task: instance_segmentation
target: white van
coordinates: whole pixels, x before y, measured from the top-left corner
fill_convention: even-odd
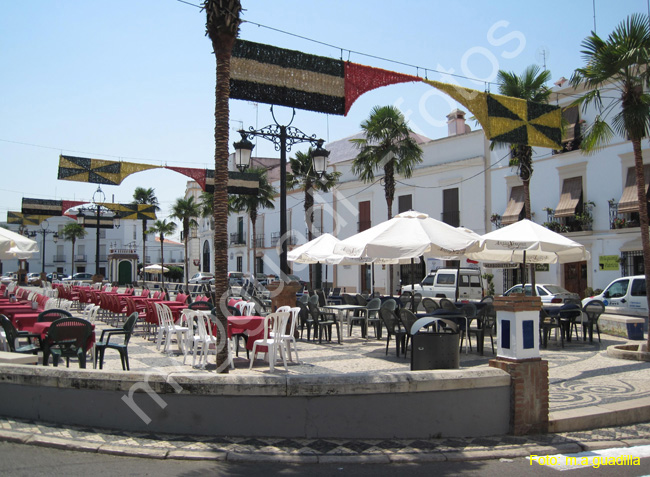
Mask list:
[[[638,316],[648,317],[648,312],[645,275],[635,275],[637,276],[622,277],[611,282],[600,295],[585,298],[582,301],[583,306],[591,300],[600,300],[605,304],[607,313],[611,313]]]
[[[439,269],[434,272],[432,272],[422,280],[420,284],[415,284],[415,293],[420,293],[424,297],[443,297],[454,300],[456,291],[456,279],[458,275],[458,269]],[[484,288],[480,270],[468,268],[460,268],[459,300],[481,300],[484,295]],[[401,293],[411,293],[412,289],[411,285],[406,285],[401,288]]]

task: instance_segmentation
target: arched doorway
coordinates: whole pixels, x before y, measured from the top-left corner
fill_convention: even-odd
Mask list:
[[[118,268],[118,284],[123,285],[132,283],[132,266],[131,262],[127,260],[124,260],[119,263]]]
[[[211,266],[210,267],[211,262],[210,257],[210,249],[209,242],[210,241],[206,240],[203,245],[202,270],[204,272],[210,272]]]

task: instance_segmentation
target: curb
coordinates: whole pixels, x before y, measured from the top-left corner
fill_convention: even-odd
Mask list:
[[[575,453],[608,448],[637,446],[650,444],[650,439],[636,439],[580,441],[575,440],[549,445],[542,445],[533,442],[510,446],[506,448],[482,448],[458,450],[437,450],[429,452],[380,452],[364,455],[338,454],[338,455],[306,453],[265,452],[205,451],[171,449],[159,447],[138,447],[88,442],[83,442],[73,439],[40,435],[0,429],[0,442],[7,442],[39,446],[64,450],[140,458],[203,461],[255,462],[259,463],[270,462],[279,462],[301,464],[388,464],[393,463],[398,464],[424,462],[455,462],[521,458],[532,454],[541,455],[549,455],[561,453]]]

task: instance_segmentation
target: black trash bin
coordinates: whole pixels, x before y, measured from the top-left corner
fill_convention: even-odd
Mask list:
[[[445,319],[433,318],[421,318],[415,322],[411,330],[412,337],[411,370],[452,369],[459,369],[459,335],[456,324]],[[438,331],[429,331],[425,328],[431,326]],[[443,322],[445,326],[437,326],[439,322]]]

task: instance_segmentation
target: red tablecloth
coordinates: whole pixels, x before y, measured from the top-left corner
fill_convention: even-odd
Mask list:
[[[16,328],[22,331],[32,327],[37,321],[40,312],[34,312],[32,313],[18,313],[14,314],[11,320]]]
[[[33,334],[40,334],[41,341],[46,339],[49,329],[52,323],[50,322],[38,322],[33,324]],[[94,345],[95,341],[95,335],[94,331],[96,325],[92,324],[93,333],[91,335],[88,340],[86,349],[90,349]]]
[[[17,304],[12,304],[10,305],[0,306],[0,313],[6,316],[11,319],[15,313],[30,313],[35,311],[30,304],[23,304],[25,305]]]
[[[227,332],[228,338],[231,338],[233,334],[239,334],[244,333],[248,335],[247,344],[247,349],[252,351],[255,340],[264,338],[264,317],[256,316],[227,316],[228,327]]]

